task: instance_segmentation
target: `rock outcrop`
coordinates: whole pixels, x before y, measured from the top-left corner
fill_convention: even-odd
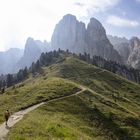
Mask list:
[[[33,62],[36,62],[39,58],[42,52],[46,52],[48,48],[48,44],[49,45],[46,41],[42,42],[38,40],[34,40],[34,39],[29,37],[26,42],[23,56],[22,57],[18,62],[16,66],[15,72],[16,71],[17,71],[22,68],[23,68],[27,67],[25,66],[30,67]]]
[[[69,15],[65,15],[61,21],[56,25],[54,32],[52,36],[51,42],[51,46],[53,49],[57,49],[60,48],[64,50],[70,50],[71,52],[78,53],[85,53],[83,52],[89,53],[91,57],[95,55],[100,56],[108,60],[110,60],[115,61],[120,63],[122,62],[118,53],[113,47],[107,38],[105,30],[100,22],[94,18],[92,18],[91,17],[90,22],[88,25],[86,30],[86,28],[84,23],[77,20],[75,16],[68,14]]]
[[[109,36],[110,39],[114,41],[112,42],[119,42],[115,44],[113,44],[115,49],[117,50],[120,55],[122,59],[124,64],[127,65],[136,69],[140,69],[140,39],[137,37],[133,37],[129,40],[128,40],[125,38],[115,37],[111,36],[111,37]],[[115,40],[116,39],[118,40]]]
[[[57,49],[60,48],[64,50],[70,49],[69,50],[72,52],[78,53],[82,53],[86,51],[87,45],[85,42],[86,33],[85,24],[81,22],[78,21],[75,16],[69,14],[65,16],[64,16],[62,20],[56,25],[54,32],[52,36],[51,42],[51,46],[53,49]]]
[[[124,37],[119,37],[115,36],[109,35],[107,36],[111,43],[114,47],[115,51],[116,49],[117,51],[121,57],[124,64],[127,64],[127,61],[130,54],[129,41],[129,40]]]
[[[106,35],[106,32],[104,28],[100,22],[94,18],[92,18],[91,17],[90,22],[87,27],[86,42],[88,45],[88,53],[92,56],[96,55],[99,56],[103,57],[104,59],[109,60],[115,61],[120,63],[121,61],[120,57],[118,53],[113,47],[111,43],[109,41]]]
[[[128,58],[130,54],[130,52],[129,43],[122,43],[114,45],[114,47],[118,52],[122,58],[124,64],[127,64]]]
[[[129,43],[129,40],[127,38],[123,37],[114,36],[110,35],[107,35],[107,36],[109,40],[113,46],[118,44],[125,43]]]
[[[128,58],[128,62],[127,60],[128,65],[132,66],[133,68],[140,69],[140,39],[136,37],[132,37],[134,38],[130,39],[129,46],[130,50],[130,54]]]

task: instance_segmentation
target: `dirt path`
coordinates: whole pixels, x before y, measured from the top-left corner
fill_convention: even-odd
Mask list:
[[[80,85],[81,90],[73,94],[64,96],[59,98],[53,99],[46,102],[43,102],[36,105],[34,105],[28,108],[17,112],[12,115],[11,116],[8,121],[8,125],[7,128],[4,121],[4,123],[0,125],[0,140],[4,140],[6,136],[12,127],[13,126],[22,119],[24,115],[35,109],[44,104],[47,103],[63,99],[79,94],[86,90],[86,88],[85,88],[81,86]]]

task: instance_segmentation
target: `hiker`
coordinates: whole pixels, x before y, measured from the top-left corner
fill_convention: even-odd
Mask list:
[[[5,113],[6,127],[7,125],[7,123],[10,116],[10,113],[8,109]]]

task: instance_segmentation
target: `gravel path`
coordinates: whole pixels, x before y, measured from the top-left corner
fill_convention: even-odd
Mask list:
[[[0,140],[4,140],[6,136],[12,127],[23,118],[23,116],[33,110],[46,103],[47,103],[63,99],[79,94],[82,92],[86,90],[86,88],[85,88],[81,86],[80,85],[81,90],[75,93],[70,95],[66,95],[62,97],[60,97],[50,100],[49,101],[40,103],[32,106],[28,108],[17,112],[10,116],[9,120],[8,121],[8,126],[5,125],[5,121],[4,123],[0,125]]]

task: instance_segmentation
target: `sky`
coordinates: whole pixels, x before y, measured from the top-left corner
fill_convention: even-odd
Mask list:
[[[4,51],[10,48],[24,48],[26,41],[28,37],[33,37],[34,39],[43,41],[45,40],[50,41],[55,26],[64,15],[69,13],[75,15],[78,20],[88,23],[91,17],[95,17],[102,23],[106,30],[107,34],[110,34],[120,36],[124,36],[130,39],[132,36],[136,36],[140,37],[140,0],[0,0],[0,51]]]

